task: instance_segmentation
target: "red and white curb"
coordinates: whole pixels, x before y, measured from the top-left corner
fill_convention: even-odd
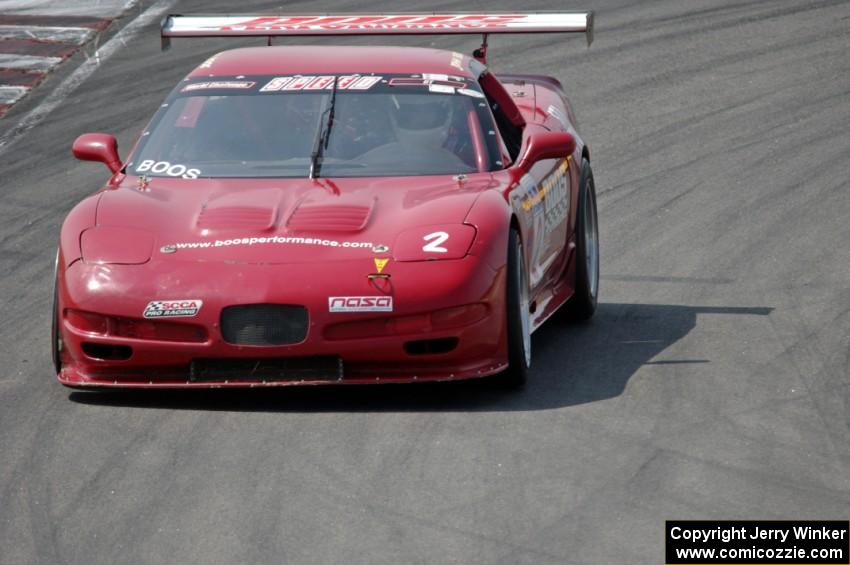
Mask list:
[[[134,6],[137,1],[141,4],[148,4],[146,8],[140,5],[138,14],[134,15],[105,43],[98,45],[95,55],[84,60],[71,73],[50,89],[49,93],[34,107],[18,118],[13,126],[0,133],[0,156],[31,130],[39,125],[56,109],[64,104],[69,96],[94,73],[97,69],[117,52],[124,48],[144,30],[148,30],[161,20],[172,8],[176,0],[154,0],[149,4],[144,0],[126,0],[125,7]],[[115,2],[119,0],[98,0],[97,8],[111,2]],[[0,0],[0,11],[5,4],[16,0]],[[48,2],[51,0],[31,0],[35,2]],[[68,5],[64,2],[60,5],[64,8]]]
[[[77,15],[67,12],[77,7],[85,13],[84,3],[78,1],[58,2],[52,6],[38,1],[18,1],[0,0],[0,59],[0,116],[37,86],[53,68],[74,53],[83,45],[108,26],[111,21],[134,2],[120,1],[104,2],[99,13],[92,15]],[[6,13],[8,9],[26,13]]]

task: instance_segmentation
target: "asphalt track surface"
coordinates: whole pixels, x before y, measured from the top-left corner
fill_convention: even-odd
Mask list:
[[[850,507],[850,283],[850,2],[781,0],[701,2],[600,0],[567,7],[597,10],[597,40],[588,51],[580,38],[492,38],[489,63],[499,72],[546,72],[564,80],[591,146],[599,195],[602,254],[602,304],[590,325],[551,323],[534,335],[533,376],[527,389],[511,394],[477,383],[236,393],[81,393],[62,388],[52,376],[48,342],[52,265],[60,223],[69,209],[107,177],[102,165],[73,161],[69,148],[76,134],[89,131],[114,132],[125,151],[176,80],[214,51],[258,41],[182,40],[163,55],[155,26],[128,42],[40,124],[0,154],[0,294],[3,303],[0,346],[0,563],[662,563],[664,519],[763,518],[848,519]],[[382,11],[392,3],[287,4],[291,11]],[[173,12],[233,12],[227,3],[178,2]],[[432,44],[469,52],[476,40],[448,38]],[[491,4],[442,2],[417,9],[485,8]],[[241,2],[242,12],[264,12],[279,3]],[[0,125],[8,129],[24,110],[16,109]],[[562,8],[562,4],[531,3],[524,8]],[[418,38],[397,43],[428,45],[435,40]]]

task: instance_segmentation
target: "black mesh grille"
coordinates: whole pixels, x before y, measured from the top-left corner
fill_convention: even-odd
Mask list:
[[[270,346],[297,343],[305,339],[308,328],[308,313],[304,306],[265,304],[226,306],[222,311],[221,318],[221,329],[224,340],[229,343],[239,345]]]

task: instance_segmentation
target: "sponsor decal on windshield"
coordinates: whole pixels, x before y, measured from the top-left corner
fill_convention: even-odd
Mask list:
[[[440,94],[462,94],[470,97],[483,99],[485,96],[482,92],[468,87],[466,81],[463,77],[452,75],[432,73],[424,73],[420,75],[413,75],[409,77],[400,77],[390,78],[387,83],[389,87],[416,87],[418,86],[427,87],[428,92]]]
[[[393,300],[392,296],[347,296],[342,297],[328,297],[329,312],[334,313],[359,312],[393,312]]]
[[[187,92],[210,89],[251,89],[256,83],[252,81],[210,81],[208,82],[202,82],[194,83],[184,86],[181,90],[181,92]]]
[[[423,73],[421,78],[431,81],[446,82],[461,83],[459,84],[454,84],[454,86],[463,86],[466,84],[464,78],[459,76],[435,73]]]
[[[451,86],[448,86],[440,84],[430,84],[428,87],[430,93],[449,94],[455,94],[455,88]]]
[[[335,80],[337,90],[361,92],[392,92],[398,87],[422,87],[427,91],[429,86],[436,85],[434,92],[445,93],[455,93],[444,88],[451,87],[468,96],[484,97],[476,88],[474,79],[446,73],[420,73],[385,75],[355,73],[343,75],[308,75],[262,76],[240,76],[232,80],[193,79],[198,82],[190,82],[180,87],[180,96],[191,96],[201,102],[214,94],[210,90],[239,91],[239,94],[294,93],[301,92],[327,92],[333,89]],[[194,106],[187,110],[189,114],[195,113],[201,106]],[[166,109],[171,103],[166,103],[161,106]],[[192,122],[196,118],[185,118]]]
[[[410,77],[403,77],[391,78],[388,84],[391,86],[426,86],[434,84],[438,84],[451,87],[465,87],[466,83],[462,77],[458,77],[441,74],[430,74],[426,73],[422,75],[414,75]]]
[[[204,301],[197,299],[178,299],[176,300],[170,300],[152,301],[148,303],[143,313],[143,318],[184,317],[193,317],[197,315]]]
[[[483,93],[476,90],[464,88],[457,89],[457,93],[476,98],[485,98],[485,95]]]
[[[185,165],[181,164],[173,164],[167,161],[144,160],[136,168],[136,173],[148,172],[158,174],[163,174],[174,177],[180,177],[186,179],[196,179],[202,172],[196,168],[189,168]]]
[[[280,245],[302,245],[338,248],[372,248],[373,244],[369,242],[353,241],[342,241],[308,237],[270,236],[263,237],[247,237],[222,240],[176,243],[164,246],[160,249],[162,253],[164,248],[185,249],[202,249],[235,246],[247,246],[275,244]]]
[[[334,75],[297,75],[295,76],[287,76],[275,77],[260,88],[260,92],[296,91],[305,90],[309,91],[318,90],[333,90]],[[363,91],[368,90],[381,81],[383,77],[379,76],[344,75],[337,78],[337,90],[355,90]]]

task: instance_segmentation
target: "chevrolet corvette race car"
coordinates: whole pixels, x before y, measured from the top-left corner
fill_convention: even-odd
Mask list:
[[[78,204],[64,220],[56,262],[52,341],[54,366],[60,383],[72,387],[244,387],[304,384],[354,384],[464,379],[499,374],[506,383],[518,385],[526,381],[531,361],[531,334],[563,306],[573,318],[588,319],[597,305],[599,263],[596,202],[588,147],[579,135],[573,111],[558,80],[547,76],[494,74],[486,65],[487,35],[501,33],[584,32],[591,40],[592,14],[540,13],[534,14],[256,17],[168,16],[161,27],[164,44],[174,37],[267,36],[269,45],[220,52],[203,62],[176,86],[153,117],[125,161],[120,158],[114,136],[84,133],[72,145],[76,158],[105,163],[112,175],[101,189]],[[325,35],[452,34],[483,34],[484,42],[471,57],[457,52],[411,47],[357,46],[271,46],[273,36]]]

